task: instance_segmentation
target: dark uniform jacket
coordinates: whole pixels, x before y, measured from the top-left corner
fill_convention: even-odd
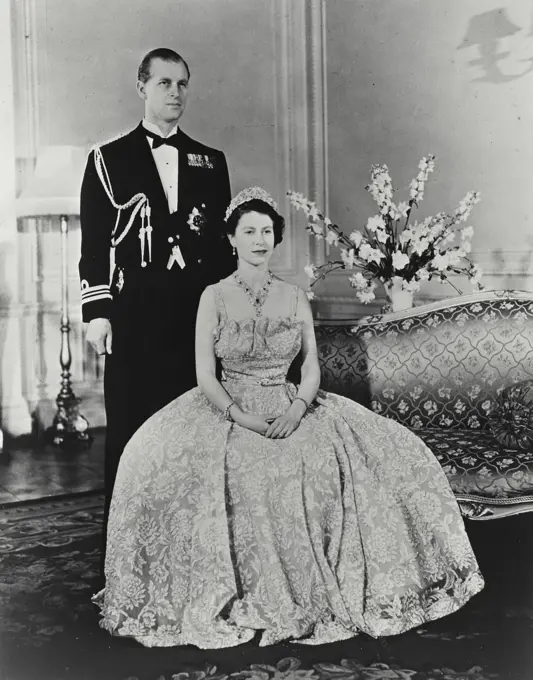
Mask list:
[[[143,287],[143,278],[148,286],[157,276],[165,277],[169,272],[168,285],[183,288],[183,293],[200,290],[230,273],[235,267],[229,244],[223,230],[223,218],[231,197],[227,164],[223,153],[197,142],[179,130],[178,212],[170,216],[167,200],[144,128],[141,123],[136,129],[93,150],[89,157],[81,190],[81,217],[82,243],[79,269],[82,291],[83,320],[87,322],[98,317],[111,318],[113,301],[132,284]],[[139,203],[150,206],[151,238],[151,261],[149,261],[148,238],[144,236],[145,264],[142,268],[140,229],[142,225],[141,209],[137,209]],[[175,262],[170,270],[166,269],[174,245],[179,245],[186,266],[182,269]],[[110,253],[112,243],[116,243],[114,277],[110,282]],[[194,230],[189,223],[193,210],[196,215],[194,221],[200,226]],[[131,201],[137,196],[146,196],[146,201]]]
[[[112,331],[112,352],[105,360],[104,388],[107,424],[105,471],[106,502],[104,515],[106,519],[118,464],[127,441],[151,415],[195,385],[194,328],[199,299],[205,287],[232,273],[236,264],[223,228],[225,211],[230,201],[230,185],[224,153],[205,146],[179,131],[178,210],[172,216],[143,124],[128,134],[95,148],[89,156],[81,191],[81,258],[79,264],[84,322],[100,317],[110,319]],[[169,259],[175,246],[179,246],[183,268],[175,260],[169,270]],[[115,267],[111,278],[110,257],[113,245]],[[146,230],[152,226],[150,249]]]

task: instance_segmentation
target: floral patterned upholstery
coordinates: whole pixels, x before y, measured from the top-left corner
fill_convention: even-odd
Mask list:
[[[422,306],[408,311],[360,319],[356,324],[317,322],[317,341],[322,374],[322,388],[351,398],[385,416],[396,420],[417,432],[438,457],[458,498],[483,505],[521,505],[512,512],[533,509],[533,449],[522,450],[506,447],[495,439],[491,430],[501,392],[510,385],[533,378],[533,295],[519,291],[495,291],[471,295]]]
[[[521,451],[504,447],[494,440],[490,432],[475,432],[463,430],[449,430],[441,429],[424,429],[417,432],[436,456],[445,471],[455,493],[483,496],[494,498],[513,498],[533,490],[533,451]]]

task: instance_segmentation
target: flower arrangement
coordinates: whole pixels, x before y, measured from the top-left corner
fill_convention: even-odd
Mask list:
[[[318,266],[311,264],[304,267],[312,286],[335,270],[360,268],[348,278],[360,301],[366,304],[375,299],[375,291],[378,282],[382,282],[391,300],[393,291],[401,291],[411,296],[419,290],[422,282],[436,279],[449,282],[457,292],[461,293],[447,277],[451,274],[466,274],[472,283],[480,289],[481,268],[468,259],[474,230],[472,226],[465,226],[473,207],[479,200],[479,192],[469,191],[452,214],[441,212],[420,222],[410,222],[412,211],[423,200],[426,181],[435,166],[435,156],[431,154],[420,161],[418,174],[409,185],[409,201],[394,203],[394,190],[387,165],[373,165],[371,169],[371,182],[365,187],[377,204],[378,212],[369,218],[363,230],[354,230],[348,237],[327,217],[320,212],[315,204],[299,193],[292,191],[287,192],[291,204],[296,208],[304,211],[309,221],[306,229],[318,239],[323,239],[340,250],[340,258]],[[309,291],[308,295],[312,300],[314,293]]]

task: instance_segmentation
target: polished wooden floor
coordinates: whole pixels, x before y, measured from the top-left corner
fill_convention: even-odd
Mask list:
[[[29,437],[19,440],[6,441],[3,450],[0,454],[0,506],[47,497],[57,496],[103,489],[104,471],[104,430],[96,430],[92,432],[94,439],[90,448],[80,452],[66,452],[51,446],[39,445]]]

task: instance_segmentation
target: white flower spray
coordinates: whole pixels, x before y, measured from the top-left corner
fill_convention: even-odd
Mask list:
[[[470,261],[467,255],[472,251],[473,226],[462,226],[469,220],[472,209],[480,199],[479,192],[469,191],[452,214],[441,212],[420,222],[410,223],[411,213],[423,200],[429,176],[435,169],[435,155],[429,154],[419,162],[417,176],[409,183],[409,201],[394,202],[394,189],[387,165],[372,165],[370,173],[370,183],[365,187],[377,204],[378,212],[370,217],[363,229],[355,229],[348,236],[301,193],[287,191],[290,202],[295,208],[304,212],[308,218],[307,231],[318,240],[324,239],[331,246],[339,249],[340,258],[318,266],[310,264],[305,267],[311,287],[335,270],[359,268],[359,272],[350,276],[349,281],[361,302],[367,303],[376,298],[374,292],[378,281],[386,285],[401,281],[403,290],[413,293],[419,290],[422,282],[432,280],[446,281],[461,293],[449,278],[449,274],[467,274],[472,284],[481,289],[481,268]],[[308,291],[308,297],[313,298],[315,293]]]

